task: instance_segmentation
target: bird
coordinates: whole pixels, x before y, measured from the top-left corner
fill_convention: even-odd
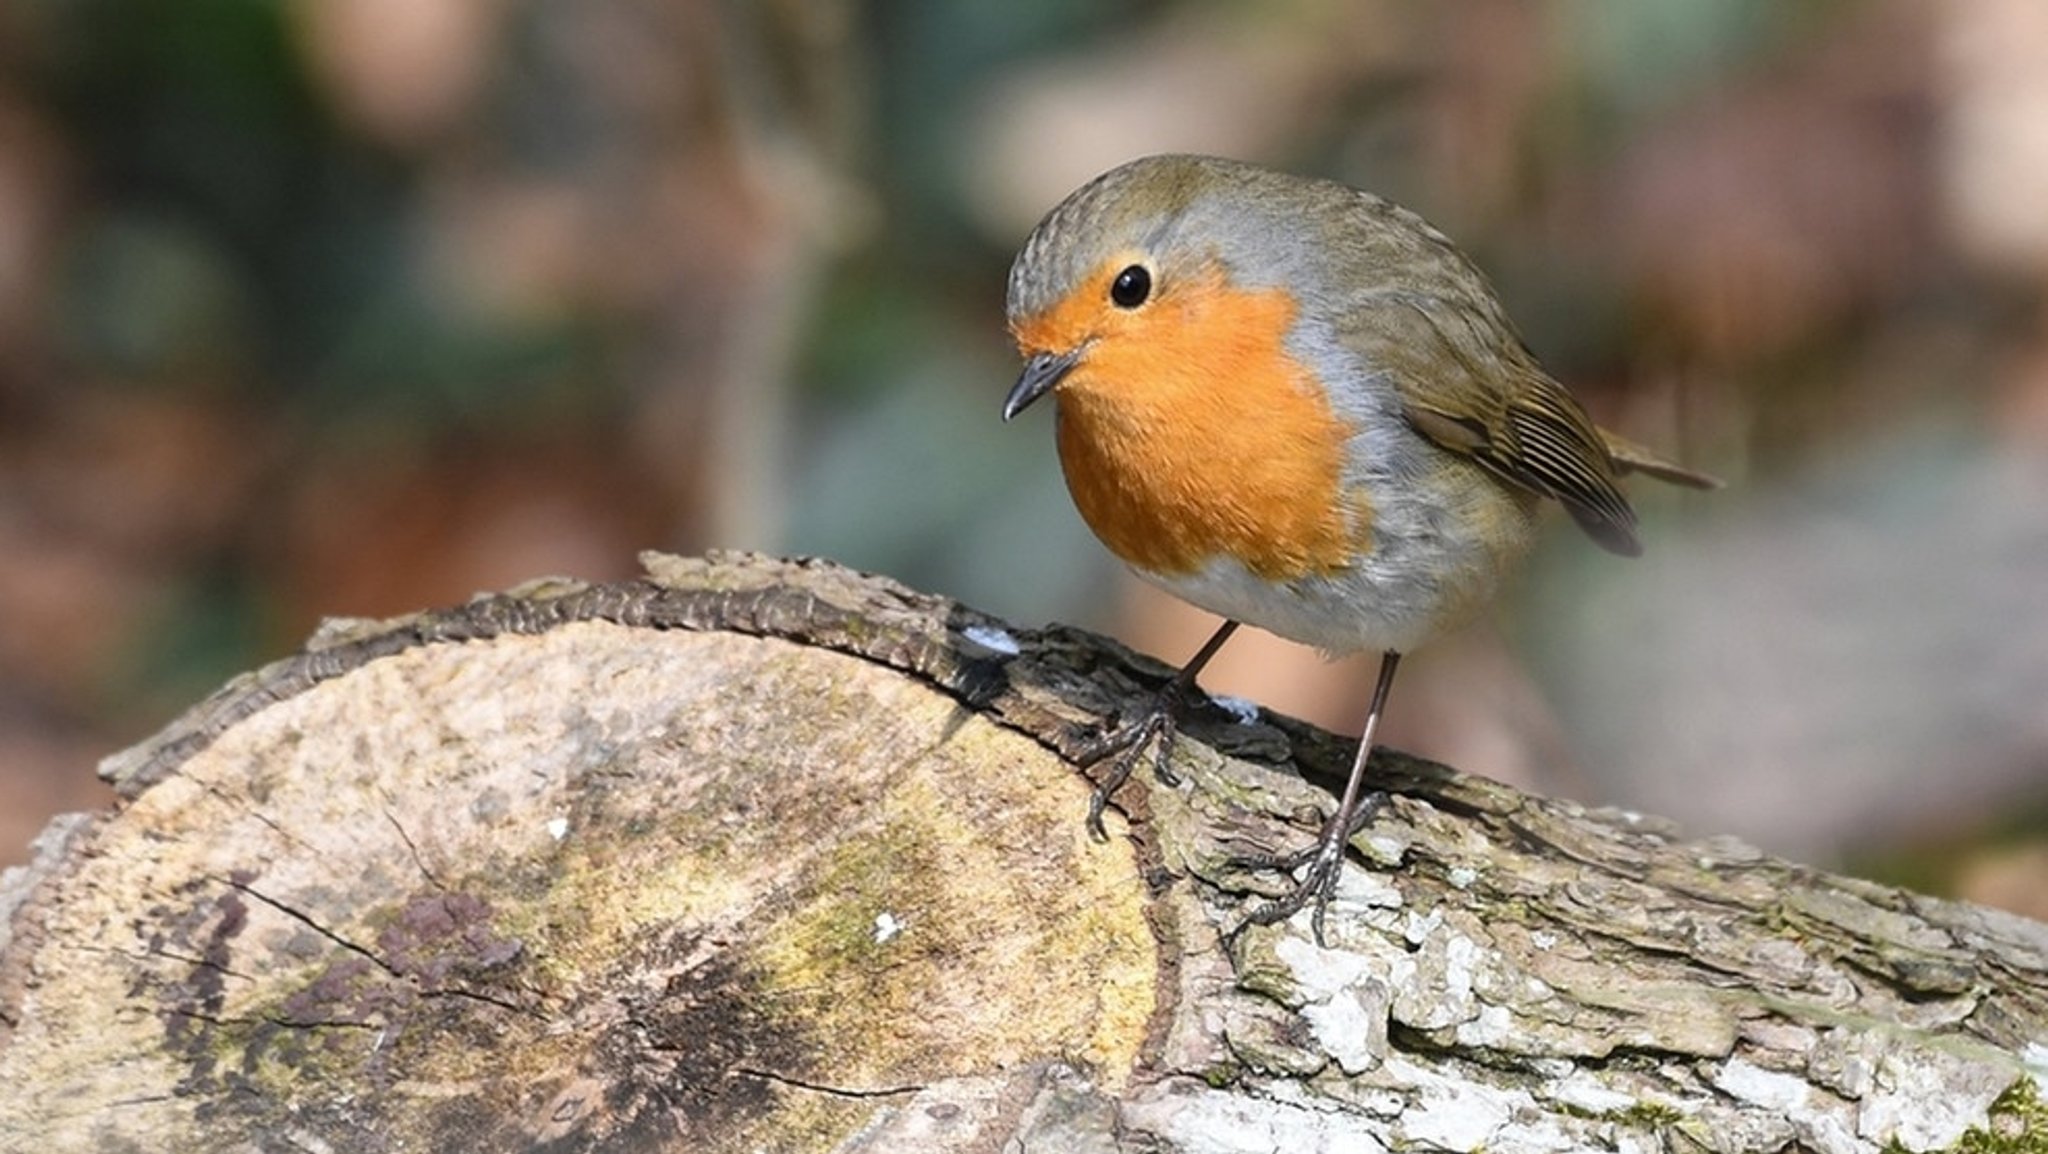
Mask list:
[[[1101,840],[1103,809],[1150,748],[1156,778],[1170,787],[1177,715],[1200,700],[1199,672],[1243,623],[1336,656],[1376,650],[1382,657],[1348,780],[1316,843],[1299,853],[1253,860],[1296,876],[1291,890],[1251,910],[1236,930],[1283,921],[1310,904],[1318,943],[1347,845],[1387,800],[1364,786],[1371,752],[1401,655],[1474,618],[1533,545],[1540,501],[1554,498],[1598,546],[1625,557],[1641,553],[1637,516],[1616,481],[1631,472],[1698,489],[1720,484],[1597,425],[1529,350],[1484,274],[1450,239],[1414,212],[1346,184],[1212,156],[1167,153],[1130,160],[1075,189],[1039,222],[1016,255],[1007,277],[1006,326],[1025,364],[1001,406],[1006,423],[1045,396],[1054,398],[1056,451],[1073,503],[1098,540],[1140,577],[1223,621],[1140,717],[1109,728],[1075,756],[1084,767],[1114,760],[1089,802],[1087,826]]]

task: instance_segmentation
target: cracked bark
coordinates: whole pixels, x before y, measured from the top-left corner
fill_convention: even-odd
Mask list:
[[[2047,1144],[2033,1087],[2048,1068],[2048,926],[1800,867],[1724,839],[1686,842],[1656,819],[1553,802],[1388,752],[1374,766],[1396,799],[1355,845],[1319,950],[1301,917],[1222,946],[1218,935],[1281,879],[1232,871],[1234,853],[1295,848],[1311,837],[1348,745],[1283,718],[1193,718],[1176,753],[1179,790],[1139,777],[1120,794],[1106,845],[1081,830],[1090,785],[1066,763],[1112,712],[1137,709],[1170,671],[1074,630],[1018,631],[959,605],[822,563],[650,557],[648,579],[605,587],[553,582],[398,621],[332,625],[301,654],[240,679],[103,770],[125,797],[119,811],[53,822],[34,865],[0,883],[0,1145],[9,1150],[1360,1150],[1858,1150],[1947,1148],[1972,1132]]]

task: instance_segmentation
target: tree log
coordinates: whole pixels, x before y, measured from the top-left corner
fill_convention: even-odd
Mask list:
[[[1396,798],[1354,846],[1318,949],[1305,918],[1223,936],[1286,879],[1233,866],[1234,857],[1307,844],[1349,760],[1348,742],[1274,715],[1192,717],[1174,754],[1178,789],[1141,774],[1119,793],[1108,843],[1091,842],[1081,822],[1091,785],[1069,762],[1108,719],[1142,708],[1170,671],[1073,629],[1021,630],[946,600],[820,562],[650,556],[645,580],[609,585],[550,582],[391,622],[331,624],[300,654],[243,677],[102,770],[124,798],[117,810],[53,822],[32,865],[0,882],[0,1144],[10,1151],[317,1151],[1733,1151],[2048,1148],[2048,925],[1777,861],[1728,838],[1686,842],[1659,819],[1540,798],[1383,749],[1373,771]]]

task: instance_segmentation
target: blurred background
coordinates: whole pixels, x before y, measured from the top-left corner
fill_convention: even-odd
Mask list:
[[[642,547],[821,553],[1031,624],[1057,619],[1099,628],[1178,665],[1214,624],[1124,577],[1071,511],[1052,450],[1049,407],[1004,427],[996,410],[1018,367],[1001,325],[1007,260],[1040,215],[1087,176],[1148,151],[1209,150],[1351,181],[1421,210],[1487,267],[1539,356],[1606,423],[1731,482],[1705,497],[1637,483],[1649,555],[1620,563],[1556,519],[1528,574],[1490,620],[1411,657],[1392,702],[1388,742],[1533,789],[1673,816],[1693,835],[1731,832],[1789,855],[2048,916],[2048,6],[2032,1],[1774,0],[1296,0],[1253,7],[1202,0],[1011,5],[811,0],[0,0],[0,864],[19,861],[48,813],[104,803],[92,768],[234,674],[291,652],[324,615],[393,615],[546,574],[622,578]],[[1338,662],[1248,632],[1227,648],[1206,684],[1356,733],[1374,658]]]

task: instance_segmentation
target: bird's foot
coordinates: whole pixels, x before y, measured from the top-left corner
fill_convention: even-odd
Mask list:
[[[1177,712],[1187,705],[1186,694],[1177,680],[1161,691],[1144,714],[1133,721],[1110,729],[1076,753],[1074,762],[1090,767],[1114,756],[1115,760],[1091,797],[1086,820],[1088,830],[1097,842],[1108,840],[1102,816],[1114,793],[1128,780],[1149,748],[1153,753],[1152,771],[1157,781],[1171,789],[1181,784],[1168,762],[1178,727]]]
[[[1313,902],[1312,929],[1317,946],[1327,948],[1324,930],[1325,913],[1342,869],[1346,847],[1352,838],[1365,829],[1390,798],[1383,790],[1362,795],[1350,820],[1345,822],[1340,814],[1332,815],[1315,843],[1291,854],[1264,854],[1233,857],[1228,864],[1238,869],[1279,872],[1291,876],[1302,871],[1294,886],[1283,896],[1253,908],[1239,925],[1225,935],[1226,944],[1232,944],[1248,928],[1283,922]]]

